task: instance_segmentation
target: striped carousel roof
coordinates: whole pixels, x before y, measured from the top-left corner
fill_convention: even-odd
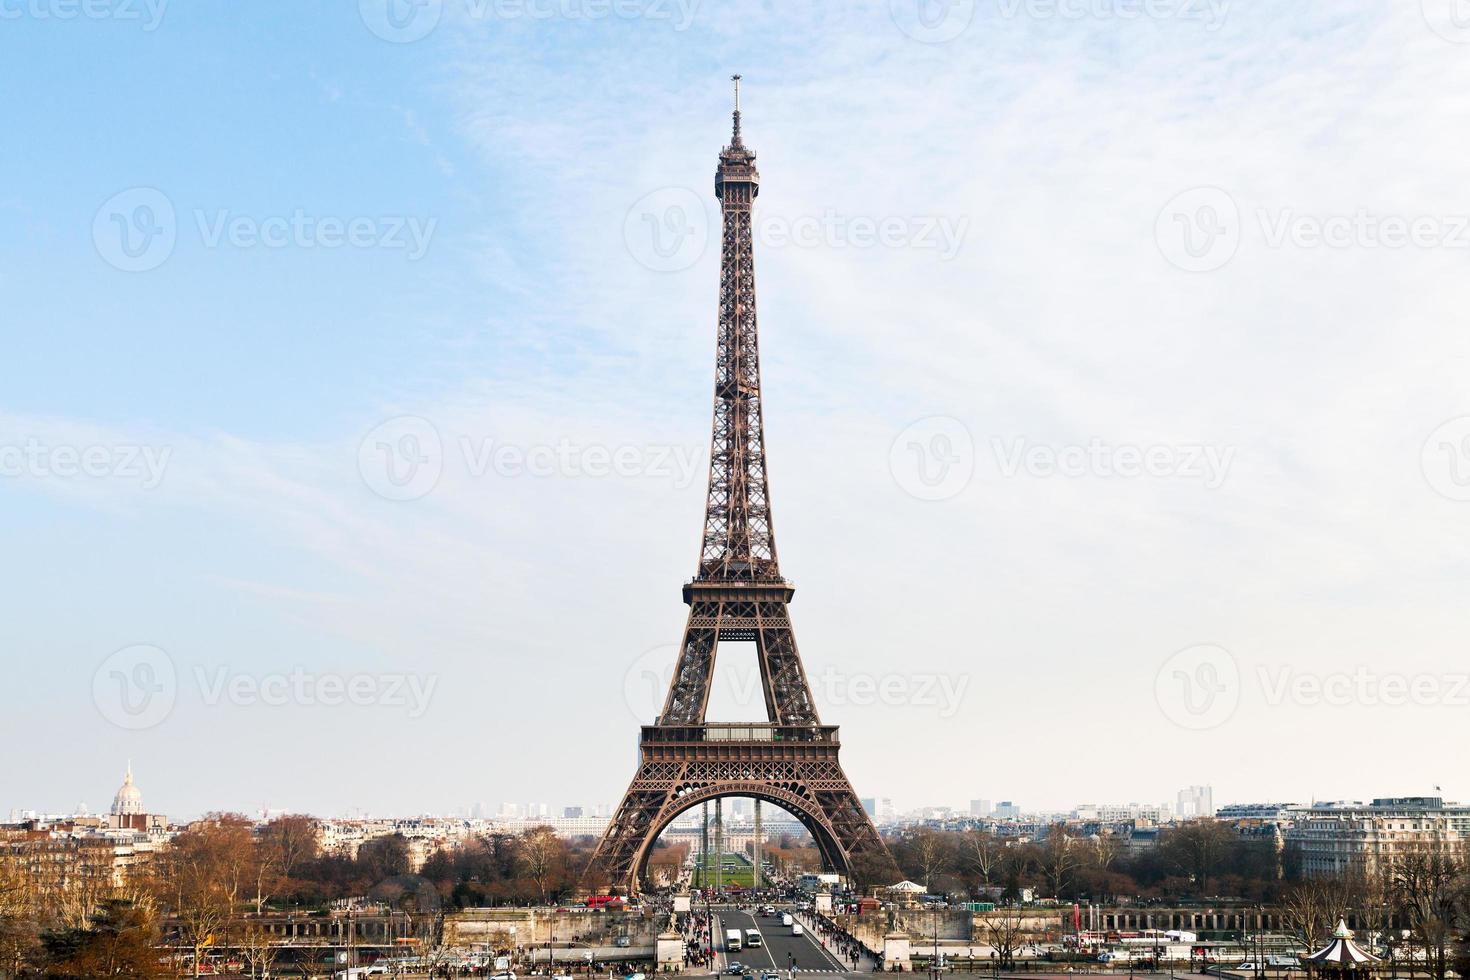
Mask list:
[[[1353,941],[1354,932],[1346,926],[1345,920],[1340,919],[1329,943],[1323,948],[1310,954],[1306,959],[1310,962],[1320,964],[1331,964],[1350,969],[1377,962],[1378,958],[1365,951]]]

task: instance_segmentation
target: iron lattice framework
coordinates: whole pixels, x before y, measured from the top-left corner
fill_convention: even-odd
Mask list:
[[[851,873],[857,860],[877,860],[885,872],[893,863],[839,764],[837,728],[821,724],[798,653],[788,609],[795,588],[780,575],[771,513],[762,415],[752,233],[752,206],[760,185],[753,152],[742,143],[737,79],[732,141],[721,152],[714,182],[723,218],[712,443],[705,519],[697,574],[682,590],[690,611],[666,701],[656,724],[642,728],[639,768],[593,859],[591,873],[636,893],[654,840],[677,815],[700,803],[720,797],[745,796],[772,802],[802,821],[813,836],[827,866]],[[721,640],[754,642],[767,712],[766,724],[717,724],[705,722],[718,645]]]

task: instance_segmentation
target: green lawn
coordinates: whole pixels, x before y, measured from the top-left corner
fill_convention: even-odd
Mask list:
[[[751,887],[753,883],[753,868],[748,855],[728,853],[724,857],[724,868],[719,882],[726,886],[737,885],[744,887]],[[716,856],[712,854],[707,857],[705,865],[708,881],[712,886],[715,882]],[[696,871],[696,880],[698,880],[698,871]]]

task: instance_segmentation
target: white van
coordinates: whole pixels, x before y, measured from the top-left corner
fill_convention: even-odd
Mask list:
[[[802,936],[804,932],[802,925],[799,923],[792,923],[792,929],[791,935],[795,936]]]
[[[781,922],[783,926],[791,926],[793,923],[793,918],[788,912],[781,915]]]

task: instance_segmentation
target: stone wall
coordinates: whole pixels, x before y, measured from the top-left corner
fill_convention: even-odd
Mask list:
[[[650,956],[662,923],[651,915],[626,911],[563,911],[523,908],[476,908],[447,913],[444,922],[444,942],[449,946],[472,947],[488,943],[502,948],[545,949],[549,942],[554,949],[576,943],[575,948],[593,947],[601,958],[620,950],[625,954],[634,948],[646,950]]]

